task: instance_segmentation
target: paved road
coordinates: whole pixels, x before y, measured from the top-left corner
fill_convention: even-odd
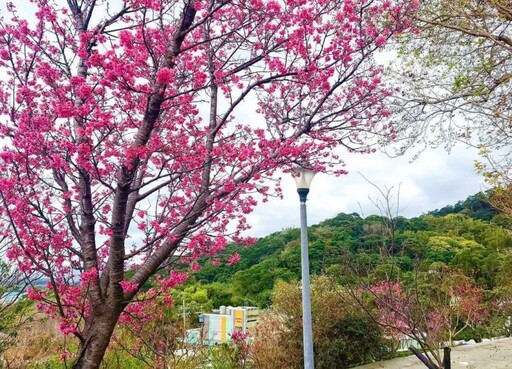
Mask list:
[[[452,369],[499,369],[512,368],[512,338],[504,338],[491,341],[470,345],[454,347],[451,352],[452,364]],[[355,368],[353,369],[428,369],[414,356],[404,357],[386,361],[369,364]]]

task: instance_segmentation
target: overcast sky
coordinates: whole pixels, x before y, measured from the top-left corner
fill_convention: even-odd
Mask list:
[[[341,212],[348,213],[356,212],[365,216],[378,213],[378,209],[373,205],[369,198],[378,198],[378,191],[362,177],[360,173],[377,185],[382,188],[400,185],[400,216],[413,217],[455,203],[486,188],[481,176],[475,173],[474,160],[478,159],[475,149],[457,146],[449,154],[443,149],[424,151],[416,161],[411,162],[411,155],[397,158],[390,158],[381,153],[369,155],[347,154],[346,158],[348,175],[337,177],[319,174],[314,178],[308,198],[308,225],[316,224]],[[299,227],[299,202],[293,177],[283,176],[284,200],[272,199],[267,203],[259,205],[254,213],[250,215],[249,220],[253,228],[247,234],[253,236],[264,236],[288,227]]]

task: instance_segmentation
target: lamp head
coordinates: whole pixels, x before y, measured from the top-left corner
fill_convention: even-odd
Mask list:
[[[299,194],[301,202],[305,202],[308,194],[311,183],[316,173],[314,171],[303,168],[297,168],[293,170],[294,176],[295,181],[297,186],[297,190]]]
[[[312,181],[316,173],[314,171],[302,168],[297,168],[293,170],[294,176],[295,181],[297,186],[297,189],[309,189]]]

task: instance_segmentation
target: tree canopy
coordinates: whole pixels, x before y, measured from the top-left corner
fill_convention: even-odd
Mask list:
[[[428,145],[451,145],[456,141],[462,141],[477,145],[484,145],[491,150],[509,145],[511,137],[510,124],[512,117],[509,97],[512,79],[512,39],[511,30],[512,14],[509,0],[486,0],[482,1],[462,0],[422,0],[413,22],[417,32],[409,34],[401,40],[397,72],[403,83],[401,92],[396,101],[403,115],[404,140],[400,150],[404,150],[412,145],[420,143]]]

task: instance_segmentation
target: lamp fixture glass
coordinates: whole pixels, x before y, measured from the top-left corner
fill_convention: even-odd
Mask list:
[[[297,189],[309,189],[312,181],[316,173],[316,172],[307,169],[301,168],[297,168],[293,170],[294,174],[294,178],[297,186]]]

